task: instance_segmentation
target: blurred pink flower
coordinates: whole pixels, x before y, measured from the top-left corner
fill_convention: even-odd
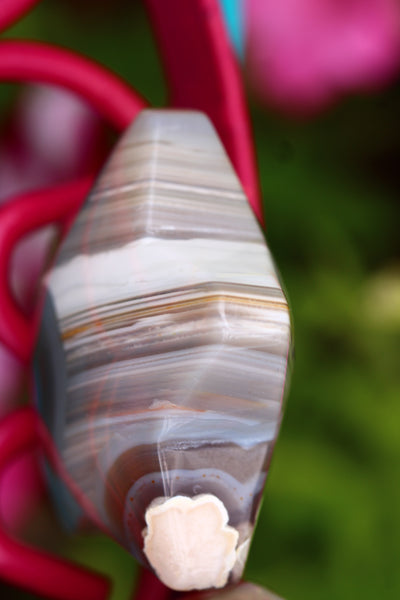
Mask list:
[[[88,105],[72,94],[58,88],[43,86],[32,86],[25,90],[16,109],[11,117],[7,130],[0,144],[0,204],[9,201],[19,194],[70,180],[94,171],[104,158],[105,146],[102,142],[102,132],[100,120]],[[35,299],[38,281],[44,265],[49,245],[54,237],[54,228],[50,227],[34,233],[22,240],[14,254],[11,266],[10,283],[17,300],[25,310],[32,305]],[[37,465],[32,456],[24,456],[10,467],[0,483],[0,510],[8,525],[13,529],[20,524],[29,506],[35,503],[41,492],[41,484],[37,469]],[[0,418],[10,412],[20,401],[19,397],[24,376],[24,367],[14,355],[0,342]]]
[[[57,87],[35,85],[26,88],[20,97],[17,107],[9,121],[9,126],[0,145],[0,202],[19,193],[57,183],[68,181],[85,173],[92,172],[99,164],[100,129],[99,119],[89,105],[72,93]]]
[[[373,90],[388,82],[398,71],[400,64],[400,3],[396,0],[245,0],[247,49],[247,65],[251,84],[261,98],[283,110],[295,113],[311,113],[325,107],[346,92]]]

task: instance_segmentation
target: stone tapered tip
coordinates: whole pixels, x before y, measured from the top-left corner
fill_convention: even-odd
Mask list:
[[[175,496],[168,499],[158,498],[150,504],[145,515],[147,527],[144,531],[144,553],[158,576],[168,587],[180,591],[196,589],[219,588],[225,585],[236,560],[236,547],[239,535],[237,530],[228,525],[228,513],[223,503],[213,494],[203,494],[192,498],[184,496]]]

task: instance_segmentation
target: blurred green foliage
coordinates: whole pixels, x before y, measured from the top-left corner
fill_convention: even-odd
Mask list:
[[[253,116],[265,205],[267,236],[285,282],[293,312],[295,357],[287,409],[273,463],[246,576],[272,588],[291,600],[374,598],[394,599],[400,597],[398,554],[400,546],[399,483],[400,445],[399,431],[400,419],[400,282],[397,181],[391,172],[391,164],[399,155],[400,130],[397,117],[397,92],[396,88],[381,96],[354,99],[309,123],[293,124],[256,110]]]
[[[246,572],[248,578],[274,590],[288,600],[377,600],[398,600],[400,596],[399,552],[400,548],[400,293],[398,168],[400,153],[399,84],[374,96],[354,98],[308,122],[293,122],[254,105],[252,111],[261,180],[264,198],[268,240],[282,275],[292,307],[295,355],[286,411]],[[55,42],[85,53],[123,75],[155,105],[163,105],[166,95],[161,72],[148,24],[138,2],[44,2],[8,34]],[[110,542],[95,537],[66,542],[64,553],[113,575],[118,582],[113,600],[126,599],[135,567],[131,559]],[[0,108],[5,109],[16,88],[3,86],[0,95]]]

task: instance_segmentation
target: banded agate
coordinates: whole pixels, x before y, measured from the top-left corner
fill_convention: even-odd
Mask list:
[[[41,405],[69,475],[114,537],[172,588],[183,590],[220,587],[241,577],[280,420],[290,335],[288,307],[264,239],[232,167],[210,122],[201,113],[182,111],[143,111],[119,142],[61,249],[47,282],[48,296],[45,321],[38,356]]]

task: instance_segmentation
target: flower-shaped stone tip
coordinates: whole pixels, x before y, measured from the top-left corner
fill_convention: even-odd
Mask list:
[[[158,497],[149,506],[145,515],[147,527],[144,531],[144,553],[157,575],[168,587],[180,591],[196,589],[219,588],[225,585],[236,560],[236,547],[239,535],[237,530],[228,525],[228,513],[223,503],[213,494],[202,494],[191,498],[179,495],[168,499]]]

